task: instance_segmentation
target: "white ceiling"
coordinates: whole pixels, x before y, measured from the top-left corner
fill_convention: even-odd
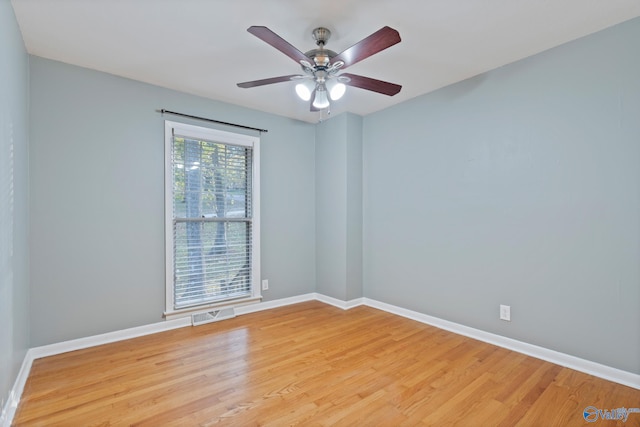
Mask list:
[[[294,61],[246,31],[250,25],[265,25],[303,52],[316,47],[310,33],[315,27],[325,26],[333,32],[327,47],[339,53],[387,24],[400,32],[402,42],[349,68],[348,72],[400,84],[403,90],[394,98],[351,87],[343,98],[331,106],[333,116],[345,111],[365,115],[545,50],[627,20],[640,16],[640,0],[293,0],[11,0],[28,53],[181,91],[310,122],[317,122],[320,114],[309,112],[309,104],[295,97],[293,81],[248,89],[237,88],[238,82],[298,73],[302,71]]]

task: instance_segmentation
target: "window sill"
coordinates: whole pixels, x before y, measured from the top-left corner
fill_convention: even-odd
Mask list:
[[[258,303],[262,300],[262,296],[254,296],[233,300],[229,300],[217,303],[206,304],[182,309],[166,311],[164,313],[165,320],[172,320],[187,317],[193,314],[217,309],[228,308],[233,308]]]

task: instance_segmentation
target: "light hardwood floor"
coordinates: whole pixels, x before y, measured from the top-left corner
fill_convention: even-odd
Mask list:
[[[120,425],[153,426],[265,425],[272,426],[420,426],[424,425],[497,426],[640,426],[640,414],[630,414],[626,422],[599,421],[589,425],[583,418],[583,410],[589,406],[605,409],[640,407],[640,391],[367,307],[359,307],[346,311],[314,301],[247,315],[225,321],[171,331],[35,360],[13,423],[18,426],[111,426]]]

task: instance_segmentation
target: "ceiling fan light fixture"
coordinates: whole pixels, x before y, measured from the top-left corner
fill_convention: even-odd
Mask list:
[[[340,99],[344,94],[346,90],[346,86],[343,83],[336,79],[328,80],[326,84],[331,100],[336,101]]]
[[[326,88],[322,85],[318,85],[313,103],[313,106],[318,109],[322,109],[327,108],[330,106],[329,100],[328,100]]]
[[[295,87],[296,94],[304,101],[309,101],[311,98],[313,88],[313,84],[311,82],[307,81],[306,82],[302,82],[298,83]]]

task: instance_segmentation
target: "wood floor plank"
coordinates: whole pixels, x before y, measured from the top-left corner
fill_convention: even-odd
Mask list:
[[[212,324],[175,330],[35,360],[14,420],[14,426],[217,426],[221,425],[310,426],[517,426],[562,426],[585,425],[582,412],[588,405],[604,409],[640,407],[640,391],[368,307],[357,307],[346,311],[314,301],[246,315]],[[640,426],[640,414],[631,414],[625,424],[600,421],[600,425]]]

